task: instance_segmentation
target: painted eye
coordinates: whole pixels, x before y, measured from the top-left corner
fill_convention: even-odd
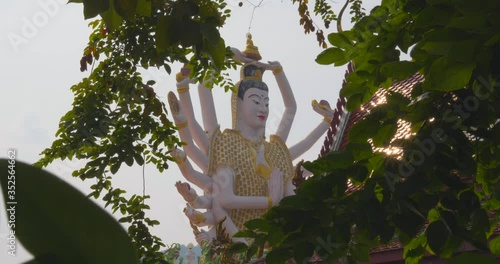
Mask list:
[[[269,107],[269,105],[270,104],[266,103],[266,107]]]
[[[254,102],[257,106],[258,104],[259,106],[260,102],[254,100]]]

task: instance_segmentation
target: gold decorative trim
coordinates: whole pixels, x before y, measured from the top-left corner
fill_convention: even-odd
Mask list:
[[[237,114],[238,108],[238,97],[237,92],[232,92],[231,97],[231,104],[232,122],[232,129],[237,129],[237,124],[238,112]],[[236,86],[237,88],[239,85],[239,83],[237,83]]]
[[[189,86],[185,86],[187,87],[181,87],[177,88],[177,90],[179,94],[184,93],[188,91],[189,91]]]
[[[279,67],[279,68],[272,70],[272,71],[274,75],[278,75],[279,73],[283,72],[283,67]]]
[[[176,125],[179,130],[184,128],[187,127],[188,123],[187,119],[186,121],[181,123],[177,124]]]
[[[178,159],[176,158],[175,162],[180,166],[184,166],[187,159],[187,156],[182,157],[184,158]]]
[[[179,82],[186,78],[186,76],[184,76],[182,72],[178,72],[176,75],[176,81]]]

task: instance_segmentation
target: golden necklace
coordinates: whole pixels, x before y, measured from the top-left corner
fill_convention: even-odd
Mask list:
[[[238,133],[244,140],[245,143],[249,148],[250,149],[255,151],[250,151],[252,156],[255,170],[256,174],[260,177],[266,180],[269,180],[271,174],[271,170],[270,167],[262,163],[257,163],[257,157],[262,150],[263,146],[264,146],[264,158],[267,160],[265,156],[265,148],[264,144],[263,143],[264,139],[262,136],[259,141],[253,141],[246,138],[240,133]]]

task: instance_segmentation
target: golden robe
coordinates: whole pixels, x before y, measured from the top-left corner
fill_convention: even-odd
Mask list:
[[[256,169],[257,165],[256,160],[256,155],[251,146],[257,144],[246,139],[236,130],[227,129],[222,133],[217,128],[210,139],[209,152],[209,162],[208,175],[214,175],[218,168],[223,167],[231,167],[235,173],[233,190],[236,196],[268,196],[267,179],[258,175]],[[290,154],[286,145],[278,135],[271,135],[269,142],[264,141],[264,157],[270,169],[277,167],[283,172],[284,188],[293,177],[294,171]],[[238,229],[243,230],[243,224],[251,219],[255,219],[263,215],[269,209],[231,209],[227,210],[229,215]]]

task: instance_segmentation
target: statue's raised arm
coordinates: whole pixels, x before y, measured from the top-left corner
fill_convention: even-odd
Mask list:
[[[329,128],[333,118],[334,112],[327,101],[321,100],[319,103],[315,100],[313,100],[312,105],[314,111],[323,116],[323,120],[303,139],[299,142],[289,148],[292,161],[299,157],[312,147],[317,141]]]
[[[197,121],[194,115],[191,98],[189,91],[189,84],[194,83],[189,77],[189,69],[184,68],[176,75],[177,85],[177,89],[179,96],[180,103],[184,111],[187,121],[187,125],[189,129],[194,140],[198,146],[201,151],[206,155],[208,152],[208,141],[209,141],[207,133],[203,130]]]
[[[206,76],[204,80],[198,84],[198,92],[200,100],[200,104],[202,108],[202,117],[204,128],[209,138],[215,130],[217,128],[218,124],[214,103],[212,92],[206,87],[206,83],[212,81],[211,76]]]
[[[269,63],[268,69],[272,70],[273,74],[275,77],[282,96],[283,101],[285,108],[284,112],[279,124],[276,134],[281,137],[284,142],[286,142],[293,123],[297,108],[297,106],[295,98],[288,80],[286,76],[280,63],[276,61]]]
[[[180,105],[178,100],[173,92],[168,92],[168,101],[172,115],[173,115],[174,121],[179,131],[180,138],[185,144],[183,147],[186,153],[195,163],[200,168],[204,171],[206,171],[208,167],[208,159],[206,153],[204,153],[194,143],[190,128],[188,124],[189,123],[184,113],[184,107]],[[194,183],[198,186],[198,183]]]

